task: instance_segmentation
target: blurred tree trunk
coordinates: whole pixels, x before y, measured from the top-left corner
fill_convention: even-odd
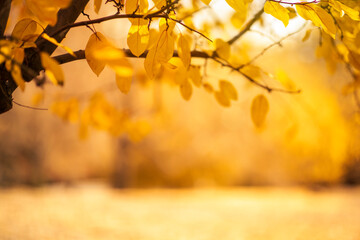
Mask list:
[[[122,136],[118,141],[117,152],[116,156],[114,160],[114,170],[112,178],[112,186],[116,188],[125,188],[130,187],[133,173],[133,169],[132,169],[130,161],[131,161],[131,147],[132,143],[131,142],[126,136]]]

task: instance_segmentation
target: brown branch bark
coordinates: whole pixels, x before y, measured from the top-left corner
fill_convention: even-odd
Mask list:
[[[58,20],[55,26],[49,26],[43,31],[50,35],[54,32],[66,25],[73,24],[84,9],[89,0],[73,0],[71,5],[65,9],[61,9],[58,13]],[[10,110],[12,107],[12,94],[17,87],[15,83],[12,78],[10,73],[6,71],[5,67],[2,65],[0,68],[0,114]],[[42,69],[41,60],[40,61],[39,51],[45,51],[51,55],[57,47],[51,43],[41,38],[39,38],[36,42],[38,49],[32,48],[26,49],[25,53],[24,64],[26,68],[32,69],[35,73],[39,73]],[[30,73],[26,71],[22,71],[22,74],[25,81],[30,81],[34,78],[34,74]],[[65,30],[61,32],[55,37],[58,42],[61,42],[65,37],[69,29],[65,29]],[[0,0],[0,7],[5,6],[7,2],[12,2],[9,0]],[[1,17],[6,14],[6,12],[2,13],[2,8],[0,8],[0,22],[3,18]],[[0,24],[4,24],[1,21]]]
[[[4,34],[6,26],[8,21],[11,5],[11,0],[1,0],[0,3],[0,36],[2,37]]]
[[[85,59],[85,51],[83,50],[79,50],[74,52],[75,56],[76,54],[76,58],[71,55],[68,53],[60,55],[53,57],[55,60],[61,64],[63,64],[78,60]],[[204,58],[204,59],[211,58],[211,56],[210,56],[204,52],[198,51],[192,51],[191,53],[191,57]],[[123,51],[128,58],[138,58],[137,56],[133,55],[129,49],[123,49]],[[147,55],[148,51],[147,49],[144,53],[139,56],[139,58],[145,58]],[[177,57],[179,56],[177,51],[175,49],[173,56],[173,57]]]
[[[241,70],[239,67],[235,67],[228,63],[224,63],[220,60],[218,56],[214,56],[214,55],[211,56],[204,52],[198,51],[192,51],[191,53],[191,57],[207,59],[211,59],[216,62],[220,64],[221,66],[226,67],[241,74],[246,79],[252,83],[264,89],[269,92],[276,91],[276,92],[293,93],[299,93],[302,91],[298,90],[292,91],[278,88],[274,88],[264,85],[259,82],[258,82],[243,72]],[[78,60],[85,59],[85,51],[83,50],[79,50],[75,52],[76,58],[69,54],[68,53],[56,56],[53,58],[61,64],[63,64]],[[137,56],[133,55],[129,49],[123,49],[124,53],[125,53],[126,57],[133,58],[138,58]],[[148,51],[145,51],[144,53],[139,56],[139,58],[145,58],[147,55]],[[175,49],[173,56],[174,57],[179,57],[178,53]]]
[[[12,108],[12,104],[11,93],[7,90],[9,89],[16,88],[16,84],[13,81],[11,82],[7,80],[10,76],[11,77],[9,73],[3,70],[5,69],[4,65],[0,65],[0,113],[5,112]],[[11,0],[1,0],[0,3],[0,37],[3,37],[8,20],[11,6]]]

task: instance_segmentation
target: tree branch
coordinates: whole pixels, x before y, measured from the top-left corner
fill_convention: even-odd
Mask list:
[[[2,37],[4,34],[6,26],[8,21],[11,5],[11,0],[1,0],[0,3],[0,36]]]
[[[264,8],[261,9],[261,10],[257,12],[254,16],[246,25],[242,31],[241,31],[231,39],[229,41],[228,39],[228,44],[232,44],[236,41],[243,35],[248,31],[249,31],[252,26],[256,21],[260,19],[261,16],[264,12]]]
[[[166,14],[115,14],[113,15],[104,17],[96,19],[83,21],[66,25],[63,26],[56,31],[55,31],[50,34],[48,34],[52,37],[56,37],[56,36],[64,31],[67,31],[72,28],[83,26],[87,26],[93,24],[98,24],[103,22],[112,20],[117,19],[146,19],[159,18],[163,18],[171,20],[178,23],[192,31],[202,36],[208,40],[212,42],[213,41],[200,32],[186,25],[180,20],[174,19],[170,17]]]
[[[242,72],[241,72],[240,68],[232,66],[232,65],[228,63],[224,63],[218,59],[219,58],[215,56],[211,56],[204,52],[198,51],[192,51],[191,53],[191,57],[207,59],[211,59],[216,62],[220,64],[221,66],[229,68],[232,70],[237,72],[243,76],[249,81],[258,86],[270,92],[274,91],[288,93],[300,93],[300,90],[293,91],[289,90],[274,88],[264,85],[258,82],[249,76]],[[78,60],[85,59],[85,51],[83,50],[79,50],[75,52],[76,58],[71,55],[68,53],[56,56],[53,58],[61,64],[63,64]],[[129,49],[123,49],[124,54],[125,52],[126,57],[134,58],[138,58],[137,56],[133,55]],[[139,58],[146,58],[148,51],[145,51],[144,53],[139,56]],[[174,51],[173,57],[179,57],[178,52]]]
[[[25,56],[22,68],[22,70],[27,69],[31,69],[34,71],[22,71],[22,74],[25,81],[31,81],[34,77],[34,73],[38,74],[42,70],[42,66],[39,54],[39,51],[43,51],[48,53],[51,55],[54,51],[58,47],[40,37],[36,41],[38,48],[29,48],[25,50]],[[58,13],[58,20],[55,26],[49,26],[43,31],[49,34],[66,25],[68,25],[76,21],[76,20],[81,13],[85,7],[89,0],[73,0],[71,5],[65,9],[61,9]],[[0,68],[0,114],[6,112],[12,108],[12,94],[14,90],[18,87],[13,80],[11,74],[7,71],[3,65]],[[12,2],[8,0],[0,0],[0,16],[1,24],[0,26],[4,26],[3,19],[5,18],[2,16],[8,16],[5,10],[3,13],[3,7],[7,6]],[[65,37],[68,31],[69,30],[65,30],[60,33],[55,37],[58,42],[61,42]]]
[[[68,53],[60,55],[53,57],[55,60],[61,64],[63,64],[78,60],[85,59],[85,51],[83,50],[79,50],[74,52],[74,54],[77,56],[75,57]],[[191,53],[191,57],[204,58],[204,59],[211,58],[211,56],[210,56],[204,52],[198,51],[192,51]],[[138,58],[137,56],[133,55],[129,49],[123,49],[123,53],[124,52],[126,57],[131,58]],[[148,52],[148,50],[147,49],[144,53],[139,56],[139,58],[144,58],[147,56]],[[179,56],[177,51],[175,49],[173,57],[177,57]]]

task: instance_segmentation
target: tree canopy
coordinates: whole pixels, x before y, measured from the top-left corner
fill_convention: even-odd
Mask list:
[[[253,0],[227,0],[223,2],[233,9],[232,16],[217,19],[210,0],[157,0],[153,1],[143,0],[93,0],[33,0],[17,1],[5,0],[0,3],[0,114],[10,110],[13,104],[12,93],[18,88],[25,92],[27,82],[33,81],[40,87],[49,82],[61,86],[67,83],[60,65],[85,58],[95,77],[100,75],[106,66],[114,70],[116,84],[121,92],[125,94],[130,91],[132,82],[138,78],[154,81],[165,79],[178,87],[181,95],[185,100],[190,100],[193,93],[193,88],[199,88],[212,94],[220,105],[228,107],[240,97],[231,79],[224,78],[218,79],[218,85],[207,82],[208,61],[237,74],[250,83],[266,92],[281,92],[285,94],[298,94],[302,91],[291,81],[286,72],[276,73],[266,71],[255,61],[273,47],[280,46],[290,36],[304,32],[302,41],[306,41],[314,31],[320,32],[316,54],[326,60],[329,72],[335,72],[338,63],[346,68],[353,81],[345,87],[349,93],[353,94],[355,101],[360,108],[360,99],[357,92],[360,80],[360,7],[357,0],[313,0],[309,1]],[[79,121],[84,134],[89,126],[108,131],[115,135],[123,133],[128,125],[128,116],[116,107],[109,103],[102,93],[95,93],[85,107],[80,107],[76,98],[54,102],[51,107],[52,111],[67,121]],[[304,25],[299,25],[295,31],[287,33],[283,38],[274,41],[255,55],[249,56],[242,44],[241,40],[244,35],[254,30],[255,25],[260,26],[259,37],[272,39],[266,34],[267,23],[263,19],[266,14],[282,22],[285,28],[298,18],[306,20]],[[106,35],[96,30],[96,25],[117,19],[127,19],[131,24],[130,30],[123,33],[128,43],[122,46],[109,40]],[[269,104],[265,94],[255,95],[250,108],[252,121],[256,127],[262,127],[269,109]],[[88,28],[92,33],[86,45],[81,49],[71,49],[62,43],[69,31],[79,27]],[[114,6],[113,14],[101,17],[88,15],[85,10],[91,6],[97,14],[105,4]],[[138,76],[136,67],[130,63],[129,58],[142,58],[146,76]],[[12,29],[6,28],[11,11],[19,11],[18,20]],[[60,47],[67,52],[55,56],[54,51]],[[196,17],[201,12],[208,14],[210,19]],[[237,29],[237,33],[229,36],[228,27]],[[87,20],[77,21],[80,15],[86,16]]]

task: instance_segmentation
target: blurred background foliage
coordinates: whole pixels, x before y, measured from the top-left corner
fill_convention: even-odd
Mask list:
[[[114,82],[115,75],[107,68],[97,79],[83,60],[63,65],[67,81],[63,88],[46,85],[43,91],[30,83],[25,93],[16,93],[13,99],[26,105],[37,103],[48,108],[54,99],[69,99],[75,96],[82,104],[86,104],[95,92],[104,93],[107,101],[140,123],[131,133],[115,137],[92,128],[85,139],[80,137],[78,126],[63,121],[49,111],[38,111],[15,106],[13,110],[0,116],[0,186],[24,185],[37,186],[57,182],[72,184],[78,181],[93,179],[103,180],[116,187],[193,187],[214,186],[320,184],[355,184],[360,182],[359,121],[358,110],[353,101],[352,95],[344,93],[344,87],[352,80],[340,65],[335,73],[331,74],[326,70],[326,60],[316,58],[315,54],[318,43],[318,33],[313,33],[308,42],[300,43],[305,31],[285,41],[282,48],[276,47],[257,60],[267,71],[280,73],[285,71],[296,87],[303,91],[299,94],[270,93],[266,95],[270,103],[270,109],[264,129],[256,129],[251,122],[250,109],[252,97],[265,91],[253,86],[236,75],[209,62],[207,68],[207,81],[215,86],[217,81],[225,76],[234,84],[239,94],[239,100],[234,102],[230,108],[222,108],[212,96],[204,91],[195,89],[191,100],[187,102],[182,99],[178,89],[166,80],[149,82],[145,79],[141,60],[132,60],[133,66],[139,66],[130,92],[127,96],[119,92]],[[119,29],[127,27],[123,20],[120,24],[115,21],[97,26],[97,30],[106,33],[120,45],[127,41]],[[259,34],[250,32],[242,41],[246,54],[256,54],[269,44],[268,40],[259,41]],[[64,44],[74,49],[82,48],[91,32],[84,28],[71,31]],[[276,36],[278,29],[267,29]]]

